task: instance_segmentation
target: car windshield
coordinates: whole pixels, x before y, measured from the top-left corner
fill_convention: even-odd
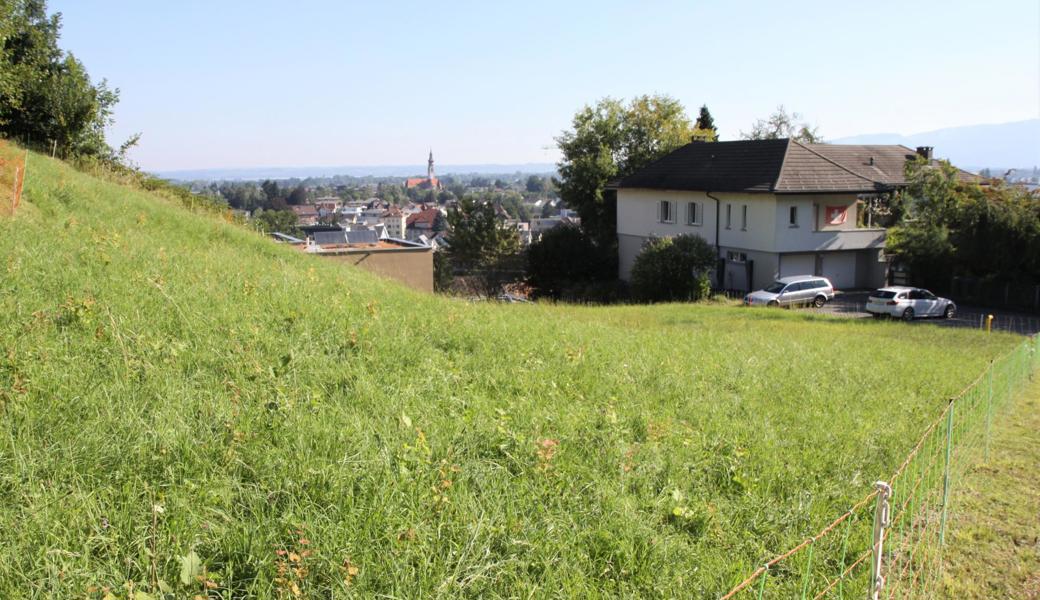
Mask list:
[[[877,290],[871,294],[872,297],[884,299],[889,299],[895,297],[896,293],[897,292],[885,290]]]
[[[782,292],[786,284],[777,281],[764,288],[765,292],[778,294],[778,293]]]

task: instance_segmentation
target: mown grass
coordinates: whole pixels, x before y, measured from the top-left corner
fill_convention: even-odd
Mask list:
[[[989,458],[978,456],[960,482],[950,526],[950,543],[945,551],[946,567],[943,579],[944,597],[963,599],[1014,598],[1040,599],[1040,377],[1035,379],[1012,405],[1013,417],[999,421],[994,428]]]
[[[93,179],[33,154],[21,212],[0,222],[0,561],[0,597],[126,597],[133,591],[182,597],[427,597],[714,597],[771,556],[844,511],[898,464],[925,423],[992,358],[1018,341],[1011,336],[722,306],[584,307],[473,304],[415,293],[350,268],[304,255],[147,193]]]

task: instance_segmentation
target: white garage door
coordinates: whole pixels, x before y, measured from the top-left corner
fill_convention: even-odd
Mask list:
[[[856,279],[856,254],[853,252],[822,253],[821,270],[820,274],[828,278],[837,289],[847,289],[855,287]]]
[[[815,255],[811,254],[785,254],[780,257],[780,277],[796,276],[801,275],[815,275]]]

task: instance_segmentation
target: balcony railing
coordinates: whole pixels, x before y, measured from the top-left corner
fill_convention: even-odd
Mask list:
[[[855,228],[857,229],[816,231],[804,235],[792,236],[780,236],[777,241],[777,251],[781,252],[855,250],[878,248],[884,248],[886,230],[882,228]]]

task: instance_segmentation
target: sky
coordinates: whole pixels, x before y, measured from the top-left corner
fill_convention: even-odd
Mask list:
[[[1040,3],[1035,0],[978,1],[686,1],[630,0],[487,2],[192,0],[169,2],[130,0],[49,0],[49,9],[63,13],[62,47],[82,59],[94,80],[105,78],[122,93],[110,139],[116,145],[137,131],[143,135],[131,158],[147,170],[247,167],[421,164],[431,147],[439,164],[510,164],[557,161],[554,140],[580,108],[606,96],[626,98],[649,93],[667,94],[681,101],[692,116],[706,103],[724,139],[734,139],[781,104],[804,115],[827,139],[882,131],[909,134],[960,125],[1014,121],[1040,117]]]

